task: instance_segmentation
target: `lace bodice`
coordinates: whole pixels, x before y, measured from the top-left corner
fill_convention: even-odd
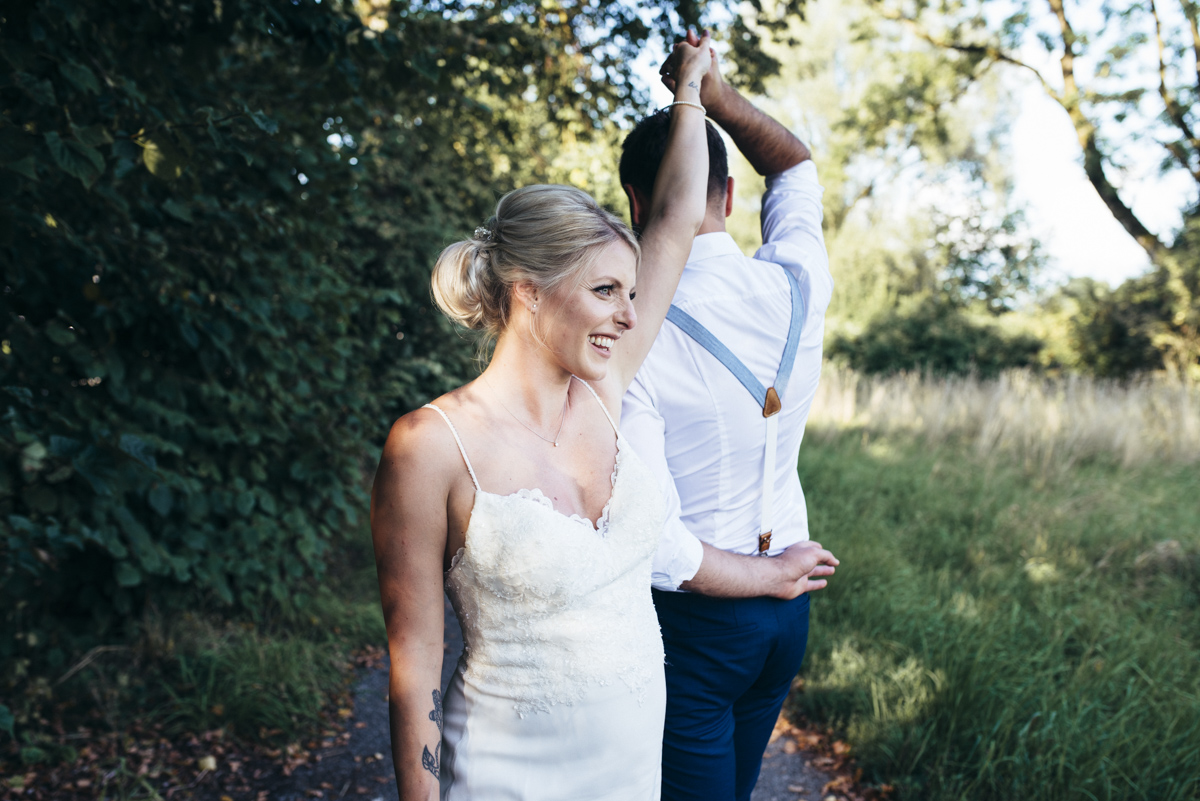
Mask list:
[[[664,509],[653,475],[618,434],[611,496],[595,529],[585,517],[563,515],[539,489],[524,490],[508,495],[492,494],[477,487],[465,543],[445,575],[445,587],[464,631],[464,679],[490,692],[513,698],[514,709],[522,716],[581,700],[590,685],[607,685],[619,680],[640,695],[664,662],[658,623],[650,596],[651,562],[662,529]],[[475,479],[464,449],[464,460]]]

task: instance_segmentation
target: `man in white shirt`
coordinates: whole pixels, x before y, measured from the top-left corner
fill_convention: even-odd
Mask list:
[[[761,768],[761,758],[785,696],[802,661],[807,639],[809,591],[822,588],[838,561],[809,537],[805,500],[796,470],[799,448],[821,368],[824,315],[833,290],[821,228],[822,194],[807,146],[724,83],[715,64],[701,87],[701,103],[768,183],[762,206],[763,246],[752,259],[744,256],[724,229],[734,194],[723,143],[710,124],[709,209],[675,296],[671,322],[664,325],[622,406],[622,432],[659,478],[669,509],[668,523],[654,566],[654,596],[666,648],[668,701],[663,754],[663,801],[748,801]],[[661,113],[644,119],[624,142],[620,177],[629,198],[635,231],[642,225],[666,139],[668,117]],[[671,88],[670,62],[664,65],[664,82]]]

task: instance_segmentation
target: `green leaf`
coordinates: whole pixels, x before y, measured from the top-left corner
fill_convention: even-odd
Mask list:
[[[13,83],[23,90],[36,102],[42,105],[51,106],[56,105],[57,102],[52,83],[48,80],[39,80],[25,72],[15,72],[12,76]]]
[[[64,77],[82,91],[96,94],[100,92],[100,85],[92,71],[87,67],[72,61],[65,61],[59,64],[59,71]]]
[[[166,571],[166,567],[159,549],[144,526],[134,518],[131,512],[126,507],[119,507],[115,512],[114,516],[126,537],[143,569],[152,574],[160,574]]]
[[[90,147],[98,147],[102,145],[113,143],[113,139],[107,128],[102,123],[80,128],[71,124],[71,130],[74,137],[83,144]]]
[[[134,565],[127,561],[121,561],[116,563],[115,576],[118,585],[124,587],[131,587],[139,585],[142,581],[142,574]]]
[[[163,210],[175,218],[188,223],[193,223],[193,218],[190,209],[173,198],[168,198],[162,205]]]
[[[197,348],[199,344],[199,335],[195,328],[186,322],[181,322],[179,326],[180,333],[186,343],[193,349]]]
[[[274,516],[278,515],[278,507],[274,497],[267,489],[260,487],[258,491],[258,504],[262,511],[269,515]]]
[[[256,500],[254,493],[248,490],[238,494],[235,503],[237,511],[243,516],[248,516],[254,508]]]
[[[152,470],[158,470],[152,447],[138,436],[126,433],[122,435],[119,442],[119,448]]]
[[[147,496],[147,500],[150,506],[162,517],[167,517],[169,514],[173,505],[173,496],[170,488],[162,484],[158,484],[151,489]]]
[[[57,345],[65,347],[75,343],[76,339],[76,335],[64,325],[56,320],[52,320],[46,326],[44,330],[47,337],[50,341]]]
[[[35,473],[41,470],[44,462],[48,454],[46,447],[40,442],[34,441],[28,445],[22,450],[21,459],[21,468],[23,472],[30,473]]]
[[[273,120],[260,110],[250,112],[251,119],[260,129],[269,134],[275,134],[278,130],[278,123]]]
[[[170,181],[180,177],[186,162],[185,157],[171,141],[164,135],[145,136],[137,142],[143,147],[142,153],[143,161],[150,173],[158,178]]]
[[[15,719],[12,713],[7,706],[0,704],[0,730],[5,731],[11,737],[15,737],[14,732]]]
[[[17,161],[4,165],[6,169],[16,172],[31,180],[38,181],[36,170],[36,161],[32,156],[28,156]]]
[[[52,435],[49,439],[50,447],[49,445],[50,452],[59,457],[70,458],[79,453],[84,448],[83,443],[78,440],[58,435]]]
[[[93,491],[100,495],[109,495],[112,491],[111,476],[107,465],[103,463],[101,453],[96,447],[89,445],[77,456],[72,460],[72,464],[76,471],[87,480],[92,487]]]
[[[103,156],[93,148],[73,140],[63,140],[55,130],[45,133],[45,141],[56,164],[65,172],[79,179],[86,188],[90,188],[104,171],[105,163]]]

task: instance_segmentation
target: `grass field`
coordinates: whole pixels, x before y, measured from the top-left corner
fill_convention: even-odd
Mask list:
[[[901,800],[1200,799],[1200,389],[1159,379],[1124,386],[1078,379],[1047,380],[1017,373],[993,382],[906,376],[872,379],[828,368],[798,464],[808,500],[812,533],[842,559],[831,585],[814,598],[809,656],[789,709],[841,730],[870,780],[897,786]],[[178,735],[220,727],[252,741],[268,730],[277,739],[301,738],[318,727],[321,712],[346,685],[348,651],[384,640],[366,532],[344,544],[330,578],[316,589],[307,613],[222,623],[202,612],[160,624],[148,616],[134,651],[97,658],[61,688],[91,699],[104,714],[93,729],[118,733],[134,718],[147,717]],[[13,764],[35,765],[75,758],[72,742],[47,733],[25,738]],[[119,794],[137,797],[135,776]]]
[[[959,406],[959,429],[948,434],[890,413],[882,423],[861,400],[879,387],[858,386],[858,408],[848,421],[818,409],[799,459],[813,534],[843,560],[834,582],[814,600],[810,654],[790,708],[844,731],[869,777],[898,786],[904,799],[1200,799],[1200,473],[1190,453],[1161,445],[1190,435],[1169,427],[1200,417],[1200,408],[1182,403],[1177,417],[1131,421],[1155,433],[1150,444],[1126,432],[1096,439],[1037,428],[1036,417],[1009,416],[1020,437],[980,439],[993,415],[972,420],[961,385],[944,394]],[[1114,404],[1145,411],[1171,392],[1158,386],[1154,397],[1113,386],[1075,386],[1078,398],[1108,392]],[[977,384],[964,388],[992,408],[1021,400],[1011,387]],[[1059,419],[1079,422],[1087,409],[1064,401],[1063,384],[1036,389],[1061,401]],[[936,380],[910,380],[909,400],[937,395]],[[893,402],[905,402],[904,391],[891,385]]]

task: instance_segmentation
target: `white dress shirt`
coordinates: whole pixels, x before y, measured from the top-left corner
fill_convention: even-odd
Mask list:
[[[702,542],[736,554],[756,554],[760,524],[766,423],[758,403],[726,367],[672,323],[666,322],[622,403],[621,431],[658,478],[668,506],[668,520],[654,563],[653,586],[672,592],[696,574],[702,559]],[[791,271],[799,281],[806,312],[792,375],[782,397],[775,476],[774,526],[769,555],[809,537],[805,499],[797,473],[798,453],[821,369],[824,319],[833,288],[821,227],[823,191],[811,160],[767,178],[761,217],[763,245],[751,259],[743,255],[727,232],[697,236],[673,302],[699,322],[731,350],[766,388],[774,385],[791,320],[791,295],[784,269]]]

